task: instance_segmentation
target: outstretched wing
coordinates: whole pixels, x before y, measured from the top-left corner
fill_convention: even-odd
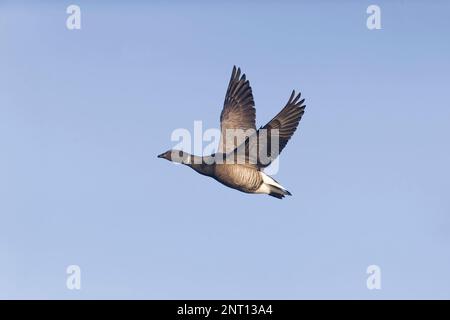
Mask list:
[[[256,117],[252,92],[249,82],[246,78],[245,74],[241,74],[240,68],[236,69],[236,67],[234,66],[226,94],[223,109],[220,116],[221,128],[221,137],[218,152],[221,153],[228,153],[234,150],[239,145],[245,141],[245,131],[250,130],[256,130],[255,123],[255,117]]]
[[[245,140],[244,144],[235,149],[237,161],[242,161],[244,158],[246,163],[255,164],[260,168],[268,167],[272,161],[275,160],[284,148],[296,130],[301,119],[304,113],[305,105],[303,105],[304,99],[300,100],[301,94],[295,95],[295,91],[293,91],[285,107],[268,123],[259,129],[255,135]]]

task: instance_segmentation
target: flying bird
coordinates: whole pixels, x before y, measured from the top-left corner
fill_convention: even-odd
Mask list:
[[[163,158],[173,162],[181,163],[190,167],[200,174],[211,177],[229,187],[246,193],[265,194],[281,199],[286,195],[292,195],[289,191],[272,178],[263,172],[264,168],[277,158],[295,132],[304,113],[304,99],[300,100],[301,94],[296,95],[294,90],[284,108],[270,121],[264,126],[256,130],[255,121],[256,116],[255,107],[251,86],[245,75],[241,73],[241,69],[234,67],[225,97],[223,109],[220,116],[221,130],[221,136],[217,153],[207,156],[196,156],[180,150],[170,150],[159,155],[158,158]]]

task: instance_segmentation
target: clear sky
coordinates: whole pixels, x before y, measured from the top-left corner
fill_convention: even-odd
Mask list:
[[[450,66],[450,4],[446,1],[367,1],[255,2],[232,1],[226,4],[208,1],[153,2],[51,1],[40,3],[0,0],[0,298],[150,298],[236,298],[293,299],[304,298],[450,298],[450,106],[449,102]],[[174,128],[193,129],[194,120],[202,120],[205,129],[218,127],[222,103],[233,65],[241,66],[251,83],[257,108],[257,126],[266,124],[286,103],[292,89],[301,90],[308,108],[297,132],[282,153],[277,179],[294,195],[281,201],[272,197],[240,193],[187,169],[155,157],[176,144],[169,139]],[[66,7],[74,3],[81,7],[81,30],[66,29]],[[81,267],[81,290],[66,289],[66,267],[75,264]],[[366,289],[366,267],[377,264],[381,269],[381,290]],[[382,30],[368,30],[366,8],[371,4],[380,5]]]

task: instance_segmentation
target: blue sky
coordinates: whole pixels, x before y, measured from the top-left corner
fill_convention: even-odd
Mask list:
[[[282,4],[233,1],[226,4],[202,1],[162,3],[87,1],[47,1],[40,5],[18,1],[0,1],[0,293],[0,298],[91,298],[186,299],[245,298],[249,299],[352,298],[450,298],[450,168],[448,87],[450,82],[449,3],[444,1],[344,1],[286,2]],[[257,108],[257,125],[263,125],[281,109],[293,88],[302,92],[308,108],[297,132],[283,152],[276,178],[294,195],[281,201],[267,196],[245,194],[227,188],[184,167],[176,166],[155,157],[175,144],[169,137],[175,128],[193,129],[194,120],[202,120],[205,129],[217,127],[227,84],[233,65],[241,66],[251,83]],[[381,7],[382,30],[366,29],[366,6],[375,3]],[[82,30],[66,29],[66,7],[72,3],[81,7]],[[75,264],[81,266],[81,291],[66,289],[66,267]],[[366,289],[366,268],[373,263],[381,268],[382,290]]]

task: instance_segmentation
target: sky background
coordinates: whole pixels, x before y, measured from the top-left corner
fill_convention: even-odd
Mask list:
[[[115,299],[267,299],[338,298],[343,299],[450,298],[450,106],[449,102],[450,66],[450,3],[446,1],[376,1],[244,2],[176,1],[169,4],[162,2],[53,1],[42,2],[0,1],[0,298]],[[194,120],[202,120],[204,128],[217,128],[224,96],[233,65],[240,66],[250,80],[255,98],[258,126],[266,124],[285,104],[293,88],[302,92],[308,107],[298,130],[282,153],[277,180],[294,194],[281,201],[268,196],[243,194],[180,166],[176,166],[155,156],[177,144],[169,139],[174,128],[193,129]],[[81,30],[70,31],[66,27],[66,7],[72,3],[81,6]],[[81,267],[81,291],[66,289],[66,267],[75,264]],[[368,30],[366,24],[368,4],[380,5],[382,30]],[[368,290],[366,268],[373,264],[380,266],[382,290]]]

